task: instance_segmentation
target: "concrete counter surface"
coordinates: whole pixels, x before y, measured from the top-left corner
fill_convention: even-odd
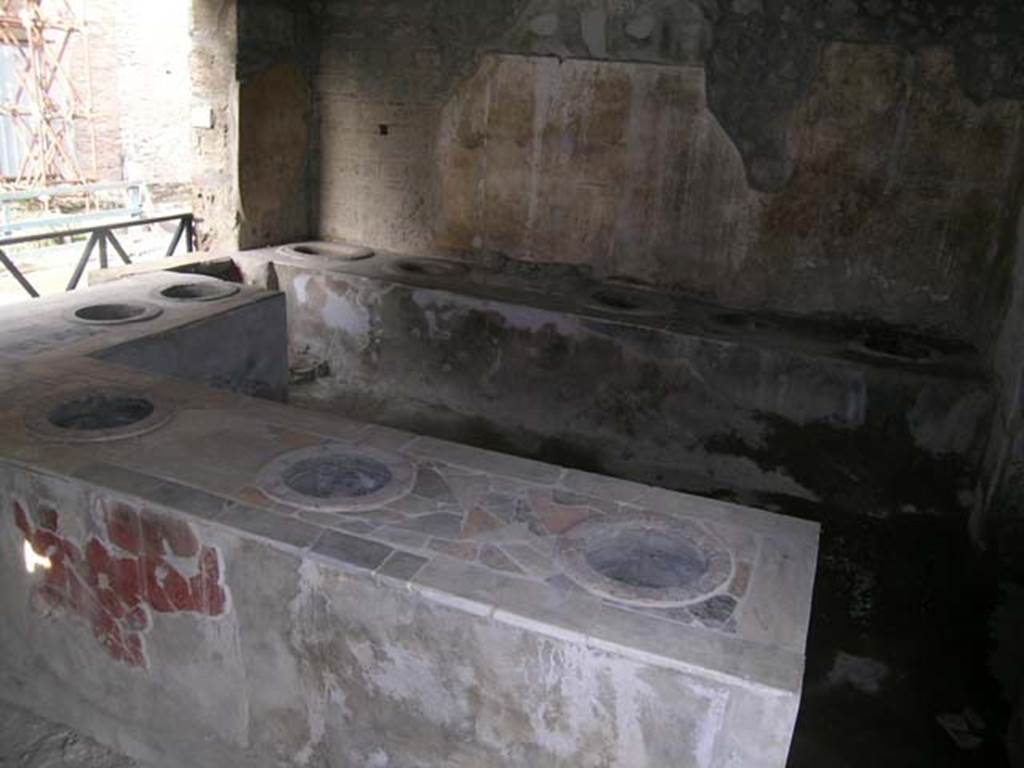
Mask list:
[[[395,765],[440,766],[783,766],[796,717],[817,549],[816,524],[300,409],[177,378],[139,361],[75,351],[64,354],[27,356],[5,372],[0,422],[0,597],[3,695],[144,761],[165,766]]]

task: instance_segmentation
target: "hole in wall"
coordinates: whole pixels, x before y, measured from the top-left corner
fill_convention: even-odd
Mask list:
[[[378,135],[385,136],[389,135],[389,126],[385,124],[378,124]]]

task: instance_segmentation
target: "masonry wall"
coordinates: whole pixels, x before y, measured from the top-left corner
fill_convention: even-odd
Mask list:
[[[192,209],[198,221],[197,234],[200,250],[229,251],[238,249],[237,134],[237,88],[235,82],[235,60],[237,52],[237,6],[235,0],[192,0],[190,65],[192,109],[198,119],[193,121],[191,163],[192,187]]]
[[[200,119],[194,121],[192,167],[194,189],[193,208],[199,220],[200,249],[223,252],[303,239],[310,235],[312,203],[310,177],[315,125],[311,95],[311,80],[317,40],[306,5],[285,0],[257,0],[240,4],[232,0],[192,0],[192,105]]]
[[[475,258],[492,250],[523,260],[569,262],[736,306],[881,320],[987,344],[1004,302],[1009,266],[1001,244],[1009,217],[1007,201],[1020,132],[1019,84],[988,66],[1003,50],[1002,27],[956,22],[957,16],[901,21],[893,32],[881,20],[897,17],[895,4],[795,4],[788,15],[758,2],[485,2],[466,9],[453,2],[392,3],[384,8],[340,0],[325,9],[317,94],[321,111],[319,234],[405,251],[437,251]]]

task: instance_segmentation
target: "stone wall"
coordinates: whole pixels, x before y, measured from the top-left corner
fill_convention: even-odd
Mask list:
[[[316,37],[310,25],[310,17],[303,3],[277,0],[241,4],[238,11],[239,41],[237,72],[239,83],[239,149],[238,168],[241,211],[240,247],[247,248],[306,238],[311,228],[311,158],[314,122],[311,85],[316,49]]]
[[[237,87],[235,81],[235,61],[237,46],[237,9],[235,0],[193,0],[192,7],[190,64],[192,108],[195,114],[192,129],[192,176],[193,192],[192,209],[198,220],[197,233],[200,249],[225,252],[238,249],[237,134]]]
[[[551,0],[476,3],[393,3],[382,9],[342,0],[329,4],[322,19],[323,46],[316,88],[322,114],[318,228],[323,237],[352,239],[398,250],[475,254],[496,250],[519,259],[587,264],[603,275],[620,275],[742,307],[863,316],[985,343],[1002,306],[1007,264],[999,249],[1019,131],[1020,105],[1002,98],[1017,94],[1013,63],[997,21],[913,19],[887,3],[828,3],[818,12],[778,3],[648,2]]]
[[[201,249],[223,252],[304,238],[309,232],[312,206],[310,176],[314,129],[310,84],[316,41],[305,4],[283,0],[261,0],[239,4],[233,0],[193,0],[191,73],[193,107],[204,120],[194,120],[193,181],[195,189],[193,207],[200,220],[199,233]]]

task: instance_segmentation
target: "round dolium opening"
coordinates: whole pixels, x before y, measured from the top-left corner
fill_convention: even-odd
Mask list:
[[[148,311],[144,305],[125,303],[105,303],[85,306],[75,310],[75,316],[83,320],[98,322],[107,322],[128,320],[140,317]]]
[[[706,573],[708,566],[706,559],[694,545],[679,541],[677,537],[666,538],[662,531],[625,530],[610,541],[604,541],[585,550],[583,554],[588,564],[603,576],[628,586],[652,589],[680,588],[693,585]]]
[[[202,282],[174,284],[160,291],[161,296],[169,299],[184,300],[207,300],[227,296],[237,291],[237,285]]]
[[[286,486],[299,494],[320,499],[341,497],[348,498],[365,496],[380,490],[392,480],[392,474],[389,468],[381,462],[371,458],[349,455],[327,455],[302,459],[283,470],[283,480]]]
[[[145,398],[129,396],[97,393],[67,401],[52,409],[48,415],[49,422],[60,429],[79,430],[101,430],[122,428],[141,421],[151,415],[155,408],[154,404]]]

